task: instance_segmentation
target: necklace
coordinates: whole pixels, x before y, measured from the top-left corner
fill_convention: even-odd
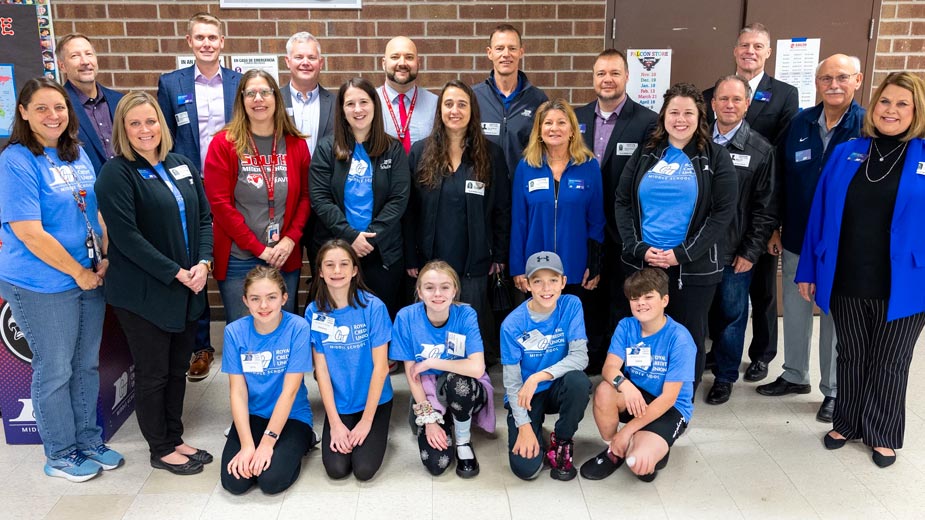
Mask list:
[[[870,177],[869,171],[869,167],[870,161],[868,160],[865,166],[865,175],[868,181],[872,183],[877,183],[881,181],[887,177],[892,171],[898,162],[900,158],[902,158],[904,152],[901,151],[885,174],[875,180]],[[904,150],[908,143],[903,143],[888,154],[887,155],[891,154],[895,151],[901,148]],[[872,140],[872,145],[876,150],[876,145],[875,140]],[[880,160],[881,162],[885,156],[882,156]],[[880,151],[877,149],[878,155]]]
[[[875,138],[872,141],[873,146],[877,153],[880,162],[883,162],[887,157],[891,155],[896,151],[903,147],[905,143],[898,145],[892,150],[886,154],[882,154],[877,146]]]

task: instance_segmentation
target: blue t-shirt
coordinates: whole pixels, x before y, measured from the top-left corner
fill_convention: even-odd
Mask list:
[[[354,229],[362,232],[366,230],[372,221],[374,200],[373,195],[373,172],[371,160],[361,143],[356,143],[350,166],[346,177],[344,193],[345,216],[349,225]]]
[[[225,326],[222,362],[222,371],[228,374],[243,375],[247,385],[248,395],[248,413],[270,419],[282,391],[286,373],[310,373],[313,369],[308,324],[297,316],[283,311],[283,317],[278,327],[271,333],[264,335],[255,330],[252,316],[246,316]],[[305,384],[300,384],[289,415],[289,419],[295,419],[312,426],[312,414]],[[258,362],[262,369],[258,371]]]
[[[669,145],[664,154],[657,164],[647,171],[639,185],[638,190],[642,213],[641,229],[644,242],[661,249],[672,249],[685,241],[698,196],[698,185],[696,173],[690,160],[683,151]]]
[[[388,343],[391,336],[391,321],[384,303],[373,294],[360,292],[357,299],[367,303],[366,307],[347,307],[327,313],[318,313],[316,304],[312,302],[306,310],[305,317],[311,328],[311,344],[317,353],[324,355],[333,388],[336,406],[339,414],[350,414],[365,410],[373,369],[372,349]],[[386,377],[379,404],[392,400],[393,393],[390,378]]]
[[[189,254],[189,238],[185,202],[182,195],[178,189],[172,176],[168,175],[162,163],[159,163],[153,166],[157,174],[171,191],[177,203],[183,231],[183,235],[188,254]]]
[[[666,323],[656,334],[643,338],[639,321],[632,316],[620,321],[612,338],[608,353],[617,355],[624,360],[623,373],[638,387],[657,397],[661,395],[664,382],[683,382],[682,386],[674,406],[682,415],[686,421],[690,421],[693,409],[693,385],[695,369],[696,345],[686,328],[668,317]],[[641,358],[646,358],[644,348],[649,348],[649,366],[627,366],[627,349],[634,354],[642,354]]]
[[[92,227],[99,236],[102,232],[98,219],[98,206],[94,190],[95,174],[92,164],[82,148],[78,160],[67,165],[59,159],[54,148],[45,148],[45,153],[55,165],[54,171],[44,155],[35,156],[25,147],[18,143],[6,148],[0,155],[0,239],[0,278],[16,286],[40,293],[56,293],[77,288],[77,284],[73,278],[36,257],[12,231],[10,221],[40,221],[43,228],[57,240],[77,262],[87,268],[91,267],[87,244],[87,228],[85,219],[74,198],[74,190],[78,184],[85,192],[86,212]]]
[[[478,323],[476,311],[470,306],[465,304],[451,304],[448,321],[442,327],[435,327],[428,318],[424,304],[420,302],[401,309],[397,314],[392,332],[392,340],[389,351],[390,358],[397,361],[411,361],[420,362],[427,358],[436,358],[450,360],[464,359],[475,353],[483,353],[484,349]],[[430,375],[440,375],[443,371],[432,369],[422,373]]]
[[[581,302],[578,297],[571,295],[563,295],[558,299],[556,307],[549,318],[542,322],[536,322],[531,319],[527,305],[529,300],[518,306],[504,321],[501,328],[501,348],[502,364],[507,365],[520,363],[522,377],[524,381],[530,376],[561,361],[568,353],[568,343],[575,340],[587,339]],[[544,381],[538,384],[536,392],[544,391],[551,385],[552,381]]]

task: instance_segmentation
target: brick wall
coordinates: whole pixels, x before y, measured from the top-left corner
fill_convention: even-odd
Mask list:
[[[326,61],[322,84],[335,87],[354,75],[364,75],[379,83],[383,79],[379,62],[387,40],[399,34],[414,39],[423,58],[420,80],[427,88],[435,89],[456,76],[471,84],[483,80],[491,66],[486,56],[487,36],[500,21],[509,21],[522,30],[527,53],[522,66],[533,82],[552,96],[563,96],[577,104],[593,99],[589,72],[595,56],[604,46],[605,0],[569,1],[520,1],[506,3],[469,0],[444,1],[364,0],[362,10],[328,10],[220,9],[218,0],[197,2],[136,0],[129,2],[53,0],[55,35],[78,31],[95,38],[102,74],[101,81],[118,89],[156,89],[158,75],[176,68],[176,55],[190,53],[184,38],[188,18],[197,11],[207,10],[227,22],[225,54],[258,53],[285,54],[285,42],[293,32],[308,30],[319,38]],[[280,57],[281,82],[288,82],[288,71]],[[573,74],[573,69],[588,73]]]
[[[874,68],[873,89],[890,71],[906,70],[925,75],[925,0],[883,0],[882,4]]]

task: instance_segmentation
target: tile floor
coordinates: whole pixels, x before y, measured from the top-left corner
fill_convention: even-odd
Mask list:
[[[809,395],[772,398],[757,395],[751,383],[737,383],[730,402],[721,406],[703,405],[703,395],[713,381],[709,374],[699,394],[691,428],[675,445],[669,466],[651,485],[640,482],[624,469],[604,481],[557,482],[544,474],[531,483],[518,480],[508,470],[504,422],[492,437],[479,431],[473,437],[483,472],[474,480],[462,481],[452,472],[432,479],[421,465],[405,417],[406,405],[396,405],[389,449],[381,472],[371,482],[331,481],[325,476],[317,449],[305,458],[301,479],[286,493],[269,497],[256,490],[237,498],[221,489],[217,461],[197,476],[178,477],[150,468],[146,448],[133,417],[110,442],[127,457],[127,465],[81,485],[43,476],[43,455],[40,446],[0,446],[0,518],[24,519],[270,519],[309,518],[434,519],[467,517],[479,519],[611,518],[925,518],[925,376],[925,362],[920,355],[913,365],[909,389],[906,445],[894,466],[883,471],[872,464],[868,450],[855,442],[836,452],[825,451],[820,440],[829,427],[813,419],[822,398],[817,389]],[[221,433],[230,420],[226,378],[215,364],[212,377],[187,387],[186,440],[219,456],[225,440]],[[601,443],[589,411],[576,438],[576,463],[598,453]],[[397,404],[407,402],[408,390],[403,376],[393,377]],[[323,414],[315,383],[310,381],[309,390],[316,416]],[[771,379],[779,373],[781,357],[771,367]],[[213,338],[221,339],[220,324],[214,324]]]

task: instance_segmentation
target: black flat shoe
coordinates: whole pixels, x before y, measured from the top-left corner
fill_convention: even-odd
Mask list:
[[[470,443],[456,445],[456,461],[457,459],[456,474],[462,478],[472,478],[478,475],[480,470],[479,464],[474,452],[471,447]],[[472,458],[466,459],[461,459],[459,455],[459,450],[462,448],[468,448],[472,455]]]
[[[206,451],[198,448],[194,454],[188,455],[189,459],[199,462],[204,465],[213,462],[213,456]]]
[[[762,361],[753,361],[749,366],[745,372],[743,379],[748,382],[755,382],[760,381],[766,378],[768,374],[768,364]]]
[[[713,405],[717,405],[725,403],[730,399],[733,384],[724,382],[715,382],[706,397],[706,403]]]
[[[756,387],[756,390],[759,394],[767,396],[781,396],[793,393],[794,394],[807,394],[811,392],[811,386],[808,384],[794,384],[787,381],[782,377],[778,377],[774,382]]]
[[[823,442],[826,449],[830,450],[834,450],[842,448],[846,444],[848,440],[847,438],[838,439],[830,435],[836,430],[832,430],[823,437]]]
[[[829,423],[833,422],[836,403],[836,397],[825,397],[816,415],[816,420],[820,422]]]
[[[609,448],[603,451],[593,458],[585,462],[580,468],[579,472],[582,478],[589,480],[601,480],[613,474],[623,463],[624,459],[611,454]],[[611,456],[617,460],[612,460]]]
[[[877,451],[872,449],[872,458],[874,462],[877,466],[881,468],[885,468],[893,464],[896,460],[895,449],[893,455],[884,455]]]
[[[150,461],[152,467],[156,469],[163,469],[177,475],[191,475],[199,473],[203,471],[203,464],[191,458],[186,463],[180,464],[172,464],[165,462],[156,456],[152,455]]]

